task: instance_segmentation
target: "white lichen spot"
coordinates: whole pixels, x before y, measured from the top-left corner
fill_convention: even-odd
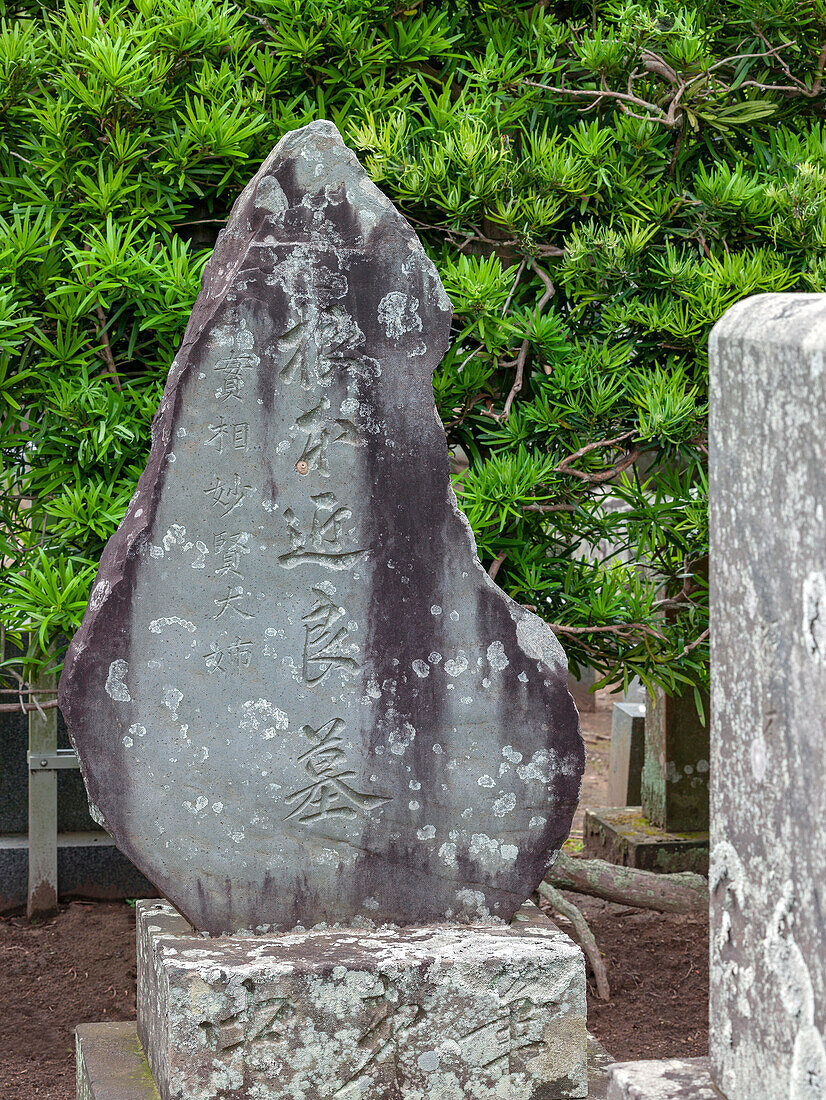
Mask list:
[[[424,1073],[432,1073],[439,1069],[440,1061],[438,1053],[433,1050],[422,1052],[417,1059],[417,1064],[420,1070]]]
[[[128,663],[122,659],[118,659],[110,663],[107,679],[105,683],[105,692],[114,700],[120,702],[131,702],[131,696],[124,679],[128,673]]]
[[[480,787],[488,788],[492,788],[496,786],[494,778],[488,775],[483,775],[478,778],[477,783]]]
[[[430,611],[431,615],[436,616],[440,616],[443,610],[441,606],[437,604],[431,605]]]
[[[522,753],[514,749],[510,744],[502,748],[502,756],[512,764],[518,764],[522,761],[523,757]]]
[[[550,783],[552,775],[551,756],[547,750],[541,748],[533,754],[530,761],[517,767],[517,774],[524,782],[537,781],[544,783]]]
[[[179,524],[173,524],[167,531],[162,540],[163,548],[168,553],[174,546],[184,544],[186,533],[186,528]]]
[[[430,670],[428,664],[418,658],[412,664],[413,669],[417,676],[421,678],[426,678],[429,674]]]
[[[505,653],[504,646],[502,642],[498,640],[491,643],[487,648],[486,654],[489,663],[494,672],[502,672],[510,663]]]
[[[379,322],[384,326],[386,336],[390,339],[398,339],[406,333],[414,331],[422,331],[422,321],[418,312],[419,308],[419,300],[397,291],[392,291],[383,297],[379,303],[377,314]]]
[[[423,841],[435,838],[436,832],[435,827],[431,825],[428,825],[421,828],[417,829],[417,838]]]
[[[197,553],[196,557],[191,564],[191,568],[196,569],[201,569],[205,568],[205,560],[206,556],[210,551],[202,540],[197,540],[195,546]]]
[[[416,735],[416,730],[409,722],[404,721],[400,729],[391,730],[388,738],[390,750],[392,754],[399,756],[403,755],[405,751],[415,739]]]
[[[520,682],[524,683],[528,683],[528,675],[523,671],[519,673],[517,678]]]
[[[496,817],[503,817],[507,814],[513,811],[516,805],[516,797],[514,793],[509,792],[496,799],[493,805],[493,811]]]
[[[123,745],[127,748],[133,747],[134,743],[132,737],[128,736],[124,736],[122,740]]]
[[[187,632],[194,633],[196,629],[195,625],[191,621],[185,620],[177,616],[170,616],[152,620],[149,625],[149,631],[159,635],[166,626],[178,625],[185,629]]]
[[[457,865],[456,854],[456,844],[453,842],[444,842],[440,847],[438,853],[439,858],[449,867],[454,867]]]
[[[288,715],[263,697],[256,700],[247,700],[242,705],[242,714],[240,722],[240,729],[250,733],[262,731],[263,737],[268,740],[273,738],[277,732],[287,730],[289,723]]]
[[[173,720],[177,720],[178,716],[178,708],[183,698],[183,693],[173,686],[168,685],[164,687],[162,695],[162,703],[170,710]]]
[[[449,616],[452,621],[459,621],[459,613],[455,610],[451,611]]]
[[[432,651],[428,656],[428,660],[431,665],[438,665],[442,659],[442,655],[436,651]]]
[[[131,724],[128,731],[130,735],[142,738],[146,733],[146,729],[143,725],[137,724]]]
[[[418,801],[413,800],[409,802],[409,809],[413,812],[418,811],[421,807]]]
[[[468,669],[469,665],[468,657],[464,651],[460,650],[455,659],[446,660],[444,667],[447,674],[453,678],[460,676]]]
[[[379,907],[379,903],[377,899],[373,897],[369,897],[364,899],[362,903],[363,907],[371,911],[376,911]]]
[[[543,828],[547,823],[546,817],[539,815],[535,815],[530,818],[529,824],[529,828]]]
[[[96,584],[92,590],[89,600],[89,606],[93,611],[97,611],[102,605],[110,591],[110,585],[108,581],[104,579]]]

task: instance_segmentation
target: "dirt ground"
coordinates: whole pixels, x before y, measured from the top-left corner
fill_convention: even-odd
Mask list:
[[[134,910],[124,903],[88,903],[75,901],[63,906],[55,918],[31,925],[21,916],[0,919],[0,1100],[75,1100],[73,1030],[79,1022],[135,1019],[135,967]],[[569,894],[585,913],[608,965],[612,1000],[600,1003],[589,980],[589,1027],[615,1059],[698,1056],[707,1052],[708,973],[707,917],[662,915]],[[589,756],[582,803],[588,806],[604,804],[610,728],[610,700],[601,696],[597,713],[582,715]],[[572,831],[581,835],[581,810]]]

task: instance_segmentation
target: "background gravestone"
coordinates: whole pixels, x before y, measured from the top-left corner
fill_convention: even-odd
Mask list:
[[[711,1056],[714,1081],[730,1100],[810,1100],[826,1095],[826,924],[826,513],[823,506],[826,493],[826,295],[772,295],[751,298],[730,308],[711,336],[712,663],[711,912]]]
[[[241,195],[218,242],[154,424],[151,456],[123,523],[105,549],[84,622],[68,653],[59,696],[81,763],[95,815],[135,863],[198,928],[216,932],[368,917],[403,922],[509,917],[539,881],[568,832],[578,795],[585,754],[561,649],[548,626],[503,595],[476,561],[473,537],[450,488],[445,436],[434,406],[431,377],[448,344],[450,303],[414,232],[368,178],[330,123],[318,122],[285,137]]]

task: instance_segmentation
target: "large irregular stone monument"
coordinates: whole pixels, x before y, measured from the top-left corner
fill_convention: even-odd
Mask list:
[[[248,1096],[268,1100],[494,1097],[545,1100],[586,1095],[584,966],[580,950],[547,922],[517,914],[569,833],[585,758],[563,652],[547,625],[503,595],[484,572],[450,484],[445,436],[434,405],[431,377],[448,344],[451,305],[413,230],[368,178],[331,123],[319,122],[285,136],[239,198],[213,256],[157,415],[150,458],[122,525],[106,547],[84,621],[69,650],[59,692],[96,818],[173,905],[142,903],[139,920],[139,1034],[162,1098]],[[95,1094],[87,1034],[79,1037],[81,1095]]]
[[[284,138],[239,198],[206,270],[203,285],[155,421],[150,458],[122,525],[105,549],[86,615],[68,653],[59,694],[95,811],[118,845],[197,928],[216,933],[371,917],[403,922],[509,917],[539,881],[565,838],[577,801],[585,756],[561,647],[546,624],[504,596],[477,562],[472,534],[450,487],[445,436],[434,406],[431,377],[448,345],[451,305],[413,230],[371,182],[331,123],[317,122]]]

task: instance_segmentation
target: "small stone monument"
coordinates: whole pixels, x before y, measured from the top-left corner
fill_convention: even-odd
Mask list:
[[[578,797],[585,756],[562,649],[546,624],[506,597],[485,574],[451,487],[445,436],[434,405],[431,376],[448,345],[451,305],[414,231],[368,178],[331,123],[318,122],[285,136],[241,195],[219,239],[154,423],[151,454],[123,523],[104,551],[86,615],[67,656],[59,693],[96,818],[173,905],[144,903],[139,914],[139,1030],[161,1097],[334,1097],[343,1100],[389,1096],[564,1097],[586,1095],[584,969],[580,952],[550,924],[518,912],[567,836]]]

